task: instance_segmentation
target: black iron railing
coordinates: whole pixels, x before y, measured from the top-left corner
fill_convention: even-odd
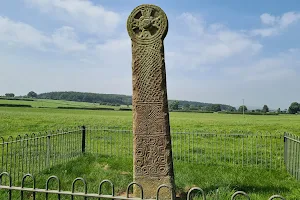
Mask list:
[[[65,163],[85,153],[92,153],[100,156],[123,157],[132,158],[133,154],[133,139],[132,130],[109,128],[97,128],[81,126],[75,128],[21,136],[4,138],[0,137],[0,172],[10,172],[13,182],[20,181],[22,176],[27,173],[36,174],[53,166],[58,164]],[[289,134],[251,133],[206,133],[194,131],[171,131],[172,141],[173,161],[196,163],[207,165],[224,165],[248,166],[272,169],[282,169],[286,168],[292,175],[298,179],[300,178],[299,170],[300,162],[300,138]]]
[[[12,182],[12,178],[8,172],[4,172],[0,174],[0,195],[1,199],[13,200],[18,199],[22,200],[30,198],[34,200],[41,199],[47,199],[45,200],[54,199],[61,200],[67,197],[72,200],[76,197],[81,197],[86,200],[89,199],[108,199],[131,200],[135,200],[144,199],[144,192],[143,186],[135,182],[130,183],[127,187],[125,196],[115,195],[114,185],[110,180],[104,180],[99,184],[98,193],[88,193],[86,180],[82,178],[77,178],[72,182],[71,191],[62,191],[60,185],[60,180],[57,176],[52,176],[47,179],[45,189],[36,188],[36,181],[34,176],[30,174],[26,174],[26,175],[22,177],[21,186],[13,186]],[[204,190],[197,187],[192,187],[187,193],[186,200],[191,200],[197,197],[204,200],[206,199],[206,194]],[[157,188],[155,198],[152,200],[159,200],[160,198],[161,191],[166,189],[170,194],[167,198],[171,200],[175,199],[174,195],[172,195],[172,189],[167,185],[162,185]],[[233,200],[237,200],[243,197],[246,199],[251,200],[249,195],[242,191],[238,191],[233,194],[230,199]],[[102,188],[105,183],[112,189],[110,194],[102,194]],[[138,191],[140,195],[136,197],[131,197],[130,191],[134,185]],[[80,181],[83,185],[83,192],[75,192],[76,188],[76,184]],[[285,200],[282,196],[278,195],[274,195],[269,198],[269,200]],[[56,190],[50,189],[49,183],[54,180],[58,185]],[[26,179],[30,178],[32,183],[32,188],[24,187]],[[8,184],[4,185],[2,180],[5,176],[9,179]],[[166,197],[164,195],[164,200]],[[49,197],[51,194],[51,198]]]

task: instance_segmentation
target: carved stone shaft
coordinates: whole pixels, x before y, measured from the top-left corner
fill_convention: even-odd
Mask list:
[[[134,145],[134,180],[143,186],[145,198],[155,198],[156,190],[160,185],[165,184],[171,187],[173,198],[175,188],[172,155],[167,95],[166,82],[166,74],[164,56],[164,48],[163,41],[167,33],[168,27],[168,22],[167,17],[163,10],[156,6],[145,4],[134,9],[128,19],[127,24],[127,29],[132,41],[132,66],[133,88],[133,97],[132,101],[133,107],[133,123]],[[167,196],[163,192],[161,196]]]

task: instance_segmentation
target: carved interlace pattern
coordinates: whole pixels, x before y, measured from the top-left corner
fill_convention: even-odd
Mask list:
[[[142,5],[134,9],[128,19],[127,28],[132,41],[132,47],[133,59],[132,63],[133,83],[133,125],[135,150],[134,159],[135,177],[162,177],[170,175],[173,176],[173,171],[169,122],[166,85],[166,80],[163,41],[166,35],[168,27],[167,18],[165,14],[159,7],[152,5]]]

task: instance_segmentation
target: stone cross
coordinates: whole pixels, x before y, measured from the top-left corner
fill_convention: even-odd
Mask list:
[[[173,197],[175,188],[172,155],[170,131],[168,106],[166,82],[166,75],[163,40],[167,34],[168,28],[168,22],[167,17],[162,9],[154,5],[145,4],[135,8],[130,15],[127,22],[127,29],[132,41],[132,67],[133,89],[133,96],[132,100],[133,108],[133,123],[134,145],[134,181],[143,186],[145,198],[154,198],[156,194],[156,190],[160,185],[164,184],[168,185],[171,189]]]

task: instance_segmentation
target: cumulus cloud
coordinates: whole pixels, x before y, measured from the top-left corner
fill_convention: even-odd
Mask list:
[[[106,9],[100,5],[96,5],[90,1],[84,0],[24,0],[27,4],[49,14],[50,16],[71,24],[78,29],[82,31],[97,35],[102,34],[110,34],[114,32],[121,19],[120,15],[117,13]]]
[[[0,41],[5,42],[11,45],[17,45],[26,46],[34,48],[41,50],[45,50],[45,45],[49,43],[50,39],[44,34],[38,30],[27,24],[20,22],[13,21],[9,18],[0,16]]]
[[[21,47],[32,48],[37,50],[48,51],[61,51],[65,52],[80,51],[86,50],[86,45],[80,43],[78,38],[73,28],[65,26],[56,30],[51,34],[46,34],[36,29],[30,25],[25,23],[19,22],[14,21],[6,17],[0,17],[0,41],[9,45],[13,45],[17,47]]]
[[[78,40],[79,40],[75,32],[74,33],[74,28],[65,26],[64,27],[57,29],[52,35],[52,40],[54,45],[58,48],[66,52],[75,51],[82,51],[87,49],[86,45],[85,44],[81,44]]]
[[[274,35],[278,34],[292,24],[298,22],[300,19],[300,13],[294,12],[289,12],[285,13],[281,16],[275,16],[268,13],[265,13],[260,16],[260,17],[262,24],[268,26],[266,27],[252,30],[251,33],[253,35],[259,35],[263,37],[271,36]]]
[[[187,69],[200,68],[207,70],[208,66],[219,63],[231,58],[241,55],[251,56],[257,53],[261,50],[262,46],[258,41],[239,31],[231,30],[224,25],[216,23],[217,24],[207,24],[201,17],[188,13],[183,13],[176,19],[180,30],[173,28],[170,32],[166,44],[172,51],[168,51],[167,57],[171,68],[178,67]],[[181,41],[179,43],[175,41]]]
[[[278,17],[273,16],[267,13],[265,13],[261,15],[260,18],[262,23],[268,25],[274,25],[277,20],[278,22]]]

